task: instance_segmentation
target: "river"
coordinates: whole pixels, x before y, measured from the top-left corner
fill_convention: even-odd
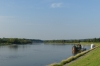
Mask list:
[[[57,62],[61,62],[61,60],[65,59],[71,56],[72,56],[72,48],[73,44],[68,44],[64,45],[60,44],[51,44],[37,43],[33,43],[35,44],[20,45],[10,45],[0,46],[0,66],[45,66],[52,63]],[[88,45],[84,45],[85,48],[89,49],[91,47]]]

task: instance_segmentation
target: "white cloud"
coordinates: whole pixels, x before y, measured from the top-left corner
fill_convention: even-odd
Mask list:
[[[53,8],[58,8],[62,6],[62,3],[52,3],[51,6]]]

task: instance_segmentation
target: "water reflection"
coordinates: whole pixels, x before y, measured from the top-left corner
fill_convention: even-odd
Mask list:
[[[74,56],[78,53],[72,51],[73,56]]]
[[[19,45],[16,44],[7,46],[10,50],[14,51],[15,49],[15,51],[20,50],[24,50],[31,47],[31,45]]]
[[[43,44],[43,43],[41,44],[37,43],[39,44],[34,44],[18,45],[10,45],[0,46],[0,66],[45,66],[52,63],[57,62],[61,62],[61,60],[65,59],[71,56],[72,56],[72,48],[73,44],[66,44],[68,45],[64,44]]]
[[[7,46],[11,49],[17,50],[18,49],[18,45],[9,45],[11,46]]]

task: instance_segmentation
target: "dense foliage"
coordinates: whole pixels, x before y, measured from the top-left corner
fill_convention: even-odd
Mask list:
[[[89,39],[82,39],[76,40],[78,39],[72,40],[46,40],[43,42],[50,43],[74,43],[87,42],[100,42],[100,38],[93,38]]]
[[[32,41],[28,39],[24,39],[14,38],[0,38],[0,44],[23,44],[32,43]]]
[[[81,41],[79,40],[46,40],[43,42],[50,43],[79,43]]]

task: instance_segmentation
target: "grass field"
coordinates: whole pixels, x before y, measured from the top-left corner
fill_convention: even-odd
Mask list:
[[[75,61],[76,61],[71,63],[71,64],[69,64],[68,66],[100,66],[100,47],[97,48],[91,51],[87,54],[81,58]],[[67,66],[67,65],[66,66]]]
[[[93,44],[97,47],[91,51],[91,49],[84,52],[78,54],[74,56],[70,57],[67,59],[63,60],[59,63],[55,63],[48,66],[100,66],[100,42],[96,42],[94,43],[93,41]],[[79,44],[85,44],[89,45],[92,43],[90,42],[82,42]],[[73,61],[74,59],[74,63]],[[84,54],[85,54],[85,55],[84,56]],[[80,56],[81,56],[81,57],[80,58]]]

